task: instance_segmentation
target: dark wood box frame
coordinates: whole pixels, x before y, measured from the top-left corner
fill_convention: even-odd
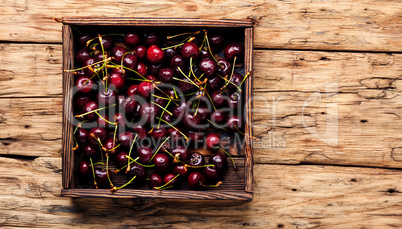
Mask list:
[[[61,192],[61,196],[74,197],[96,197],[129,198],[153,198],[176,199],[211,199],[234,200],[251,200],[253,191],[253,168],[252,125],[253,116],[251,110],[252,106],[251,99],[247,104],[245,115],[247,122],[245,129],[245,159],[244,163],[245,169],[245,178],[244,191],[212,191],[168,190],[161,191],[153,190],[123,189],[116,192],[112,193],[107,189],[74,189],[74,178],[73,174],[74,168],[73,135],[73,125],[70,121],[73,115],[72,106],[72,94],[69,93],[74,84],[74,77],[72,72],[63,72],[63,118],[62,141],[63,162],[62,163],[62,180],[63,188]],[[253,21],[249,20],[231,20],[227,19],[217,20],[160,18],[156,19],[144,18],[103,18],[81,17],[70,17],[57,20],[63,23],[63,69],[71,69],[74,65],[74,45],[72,26],[76,25],[97,26],[147,26],[170,27],[225,27],[244,28],[245,63],[244,67],[246,72],[252,72],[245,82],[245,92],[246,100],[252,97],[252,89],[253,41]]]

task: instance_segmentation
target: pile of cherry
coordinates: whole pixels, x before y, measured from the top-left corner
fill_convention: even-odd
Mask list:
[[[237,166],[228,152],[230,147],[239,143],[233,143],[237,139],[244,139],[242,114],[243,102],[242,86],[249,73],[244,75],[240,72],[243,66],[243,45],[238,42],[226,42],[223,35],[202,30],[170,36],[164,36],[150,32],[129,32],[124,34],[80,35],[76,42],[75,69],[65,71],[74,73],[74,145],[75,154],[80,156],[76,174],[82,180],[92,180],[96,188],[109,188],[113,191],[129,186],[133,187],[147,183],[151,189],[159,190],[180,188],[180,183],[186,182],[191,189],[220,186],[230,157],[235,171]],[[117,174],[125,174],[127,183],[115,186],[113,177]],[[208,161],[198,148],[202,148],[210,152]]]

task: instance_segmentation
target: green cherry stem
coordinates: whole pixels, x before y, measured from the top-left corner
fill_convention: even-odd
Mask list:
[[[111,192],[114,192],[118,190],[123,188],[132,183],[137,176],[133,176],[133,178],[127,182],[128,183],[121,185],[123,186],[117,187],[115,186],[110,189]]]
[[[188,137],[177,128],[168,122],[163,119],[157,118],[160,120],[161,120],[172,128],[179,132],[186,140],[187,142],[189,140]]]
[[[74,116],[78,118],[81,117],[82,117],[89,114],[102,110],[115,106],[117,105],[115,104],[111,105],[107,107],[105,107],[99,108],[94,110],[83,114],[78,115]]]
[[[169,138],[170,140],[170,136],[166,138],[159,146],[153,155],[148,162],[148,163],[151,162],[154,157],[159,151],[160,149]]]
[[[218,149],[219,149],[225,153],[227,155],[228,155],[231,160],[233,165],[234,171],[237,171],[237,167],[235,162],[231,155],[225,150],[223,148],[219,147]]]
[[[106,171],[107,177],[111,187],[115,187],[114,186],[110,178],[109,173],[108,166],[109,160],[109,156],[107,156],[106,163]]]
[[[136,140],[138,136],[138,134],[136,134],[130,147],[130,148],[129,152],[128,157],[132,157],[131,156],[132,149]],[[131,168],[130,167],[130,163],[128,163],[126,171],[126,173],[129,172]]]
[[[94,165],[91,157],[90,160],[92,171],[94,182],[94,184],[96,188],[97,190],[98,188],[95,176]]]
[[[167,186],[176,179],[180,176],[180,173],[178,174],[173,178],[163,185],[158,187],[153,187],[153,189],[162,190],[162,188],[165,188]],[[168,187],[172,187],[174,186],[170,186]]]

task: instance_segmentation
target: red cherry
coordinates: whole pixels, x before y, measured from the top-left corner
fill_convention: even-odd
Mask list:
[[[152,45],[148,48],[147,53],[147,57],[148,61],[152,63],[153,64],[158,64],[162,62],[165,56],[165,53],[160,49],[158,45]]]

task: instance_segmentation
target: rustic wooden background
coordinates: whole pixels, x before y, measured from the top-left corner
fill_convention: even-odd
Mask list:
[[[402,2],[398,0],[364,0],[324,1],[308,0],[246,1],[242,0],[130,1],[101,1],[2,0],[0,4],[0,140],[0,227],[105,227],[212,227],[227,228],[250,227],[273,228],[402,228]],[[64,16],[126,16],[151,17],[252,18],[256,20],[255,40],[254,109],[255,135],[266,144],[257,143],[254,155],[254,199],[250,202],[242,202],[82,199],[61,198],[61,146],[62,94],[61,24],[54,22],[51,18]],[[326,129],[338,114],[338,137]]]

